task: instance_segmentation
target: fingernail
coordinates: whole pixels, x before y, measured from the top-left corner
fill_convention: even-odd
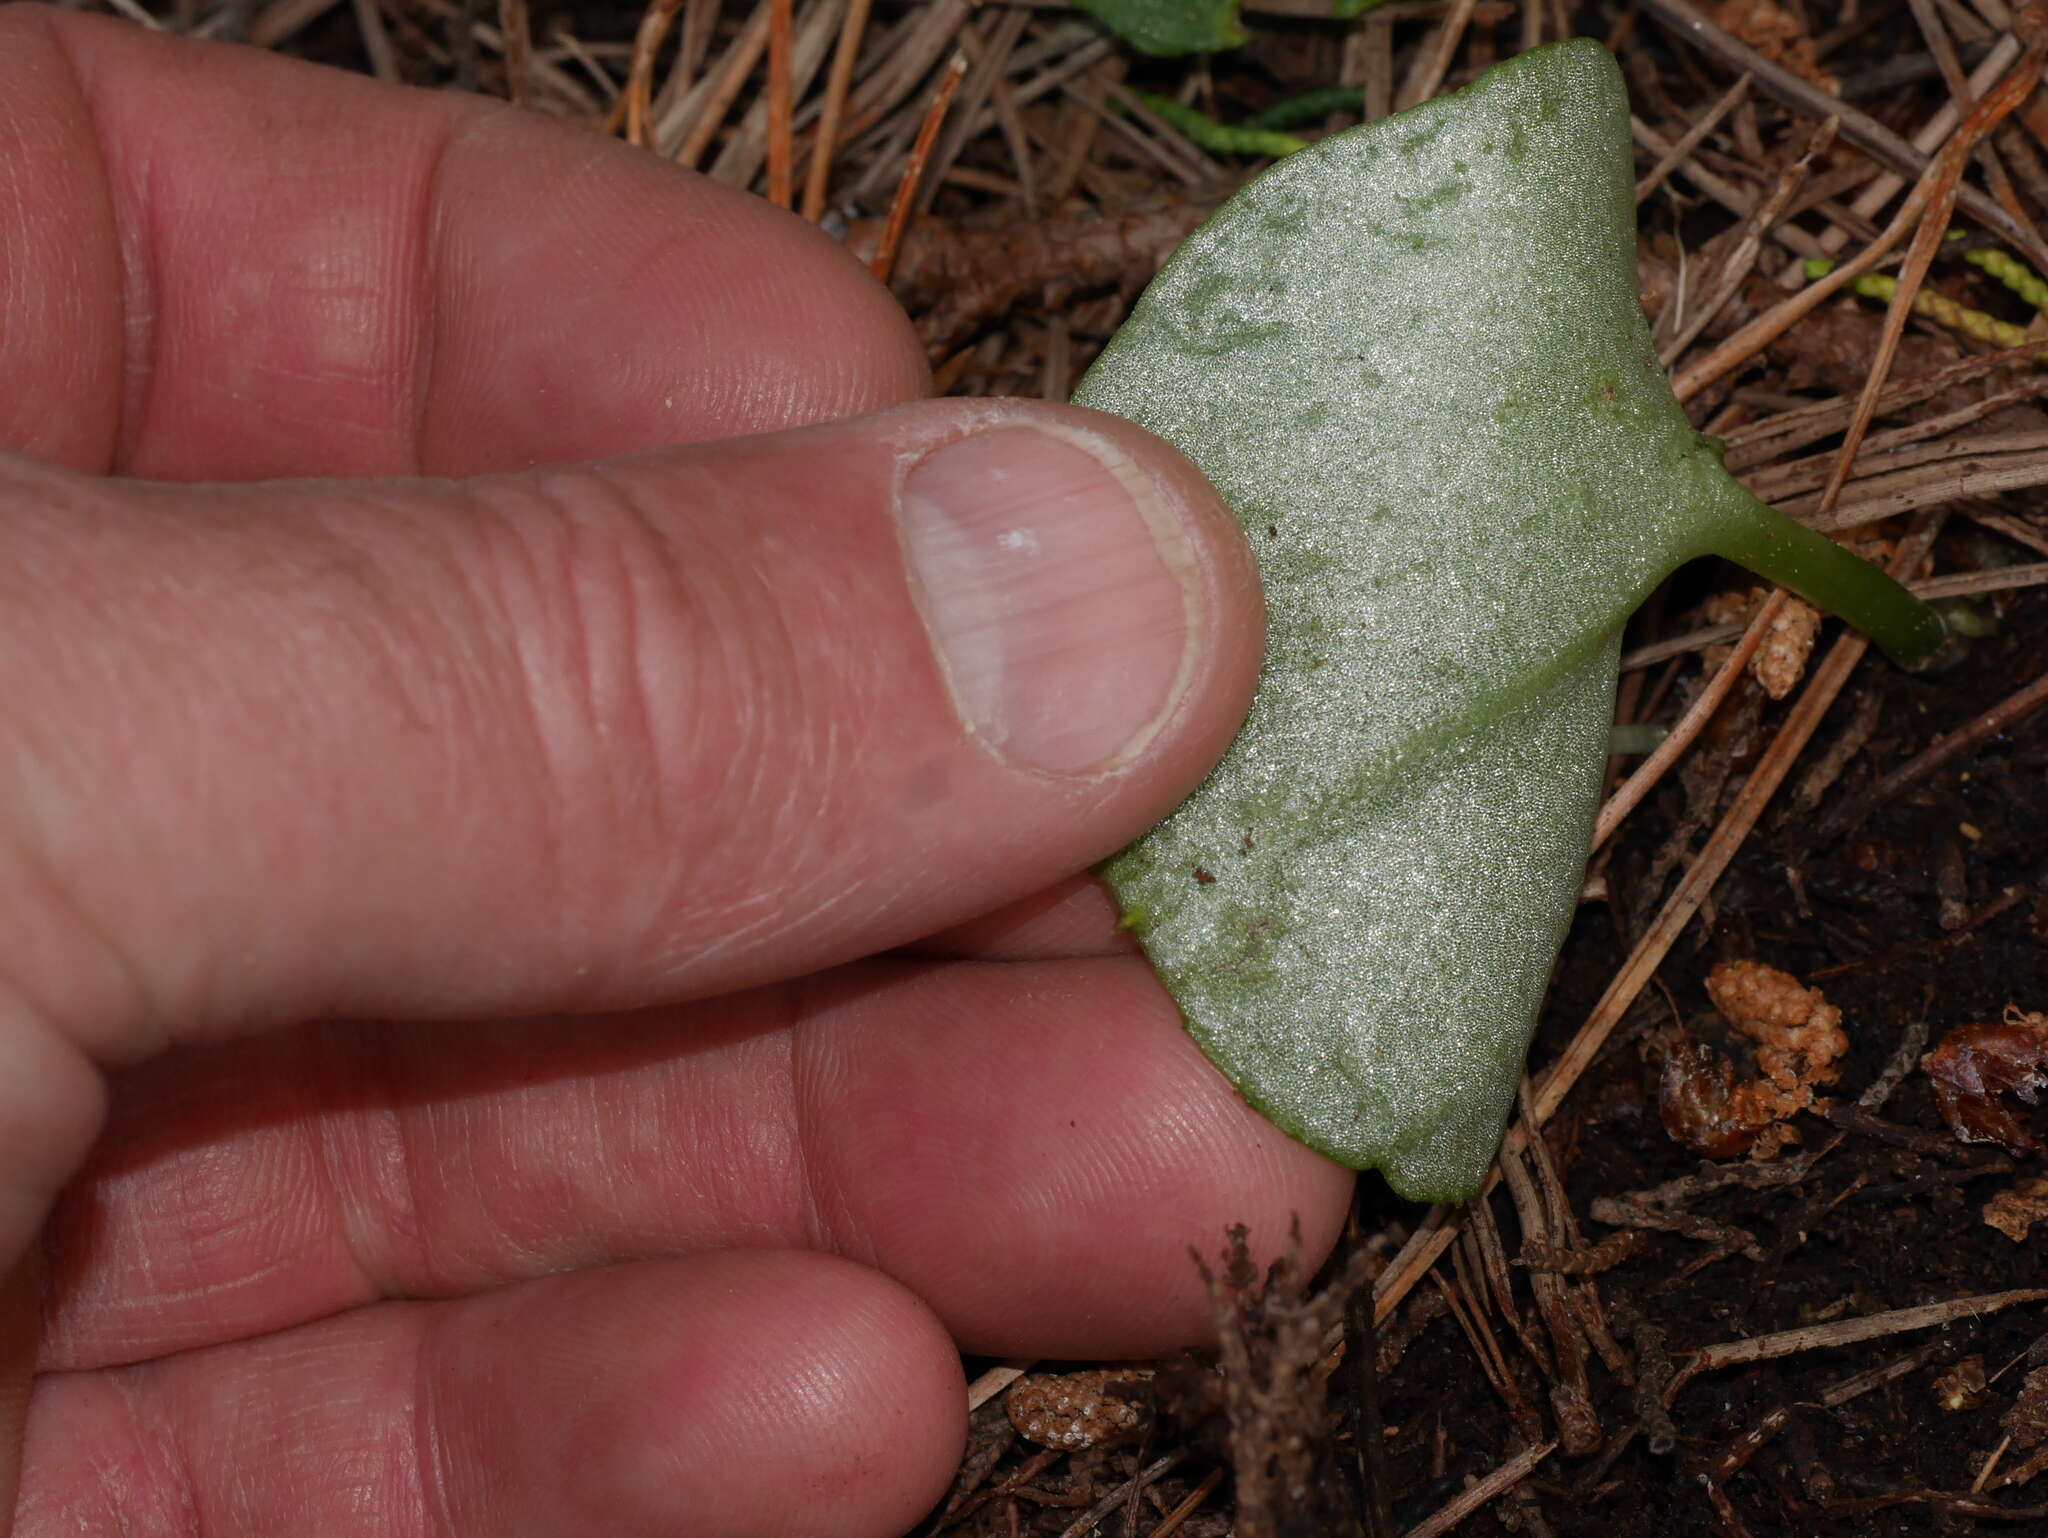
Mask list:
[[[967,727],[1010,762],[1057,775],[1101,771],[1135,756],[1166,721],[1187,685],[1203,613],[1193,548],[1172,498],[1129,458],[1033,427],[1004,427],[961,439],[930,454],[907,475],[898,508],[914,586],[960,716]]]

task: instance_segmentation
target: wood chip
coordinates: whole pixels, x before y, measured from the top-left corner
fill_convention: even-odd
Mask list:
[[[1990,1199],[1981,1210],[1984,1223],[2004,1233],[2016,1243],[2025,1241],[2033,1225],[2048,1217],[2048,1176],[2033,1176],[2021,1181]]]

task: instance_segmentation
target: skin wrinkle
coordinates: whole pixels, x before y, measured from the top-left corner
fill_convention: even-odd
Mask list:
[[[27,209],[35,200],[25,194],[25,177],[30,170],[14,156],[0,152],[0,207],[11,209]],[[59,68],[68,77],[74,98],[81,95],[77,71],[63,49],[51,49]],[[13,292],[9,282],[2,290],[11,318],[26,301],[33,301],[33,296]],[[104,177],[100,182],[104,191]]]
[[[425,1521],[421,1538],[457,1538],[460,1528],[453,1507],[447,1445],[439,1430],[448,1418],[437,1409],[433,1375],[429,1370],[431,1353],[427,1346],[435,1328],[431,1320],[421,1329],[417,1348],[413,1353],[410,1387],[410,1457],[407,1461],[413,1475],[415,1509]]]
[[[379,1114],[362,1122],[340,1121],[328,1114],[309,1118],[307,1126],[333,1214],[332,1229],[361,1286],[363,1299],[400,1296],[404,1290],[398,1279],[408,1268],[403,1261],[396,1266],[378,1252],[394,1250],[400,1240],[409,1247],[412,1273],[431,1272],[430,1225],[426,1224],[393,1054],[394,1036],[388,1031],[365,1032],[351,1022],[312,1027],[313,1074],[359,1090],[361,1104],[377,1106]],[[343,1162],[336,1125],[349,1127],[359,1144],[357,1158]],[[344,1032],[356,1043],[371,1037],[369,1044],[350,1053],[340,1038]],[[346,1176],[345,1168],[365,1171],[373,1189],[362,1191],[363,1178]],[[351,1059],[361,1065],[354,1075],[348,1072]],[[370,1213],[380,1214],[376,1223],[364,1221]]]
[[[675,581],[686,597],[677,603],[691,619],[694,644],[683,647],[692,683],[685,706],[664,713],[684,722],[671,763],[687,756],[695,772],[672,768],[662,773],[662,786],[691,785],[698,801],[727,809],[704,833],[720,842],[725,827],[745,826],[756,843],[751,858],[755,867],[784,872],[784,881],[746,896],[732,892],[733,877],[717,847],[681,855],[682,883],[664,920],[676,932],[713,932],[719,938],[677,957],[678,966],[698,967],[759,945],[802,920],[789,911],[788,873],[803,867],[801,839],[816,830],[762,804],[762,790],[797,780],[809,742],[776,736],[785,719],[762,708],[776,693],[756,680],[801,677],[795,645],[773,571],[762,570],[744,534],[729,545],[718,537],[721,527],[746,516],[727,496],[721,477],[705,476],[700,483],[688,561],[676,558]],[[660,819],[661,825],[686,826],[699,812],[695,808]],[[693,723],[702,714],[716,723],[708,733]],[[698,881],[705,867],[716,874],[707,884]]]
[[[29,1028],[49,1029],[84,1053],[91,1050],[100,1034],[91,1025],[100,1016],[140,1020],[160,1020],[164,1017],[148,983],[148,974],[107,926],[96,921],[24,835],[15,833],[11,824],[0,827],[0,869],[6,872],[0,886],[36,917],[40,938],[24,952],[47,960],[59,951],[50,942],[50,930],[70,933],[97,982],[84,987],[93,1002],[80,1009],[58,1007],[46,988],[32,992],[28,972],[0,963],[0,988],[21,1002],[21,1013],[7,1012],[11,1018],[29,1020]],[[150,1043],[109,1039],[100,1045],[111,1050],[94,1054],[94,1070],[132,1060],[150,1050]],[[24,938],[23,927],[14,925],[10,930],[17,945]],[[16,779],[13,792],[21,797],[23,788]],[[33,817],[23,817],[21,827],[33,825]],[[86,968],[74,968],[70,975],[78,978]]]
[[[554,774],[551,740],[532,689],[509,678],[504,659],[527,660],[525,641],[534,626],[518,611],[517,586],[502,580],[508,568],[520,573],[534,590],[532,542],[506,507],[505,487],[451,481],[447,509],[427,518],[405,518],[385,523],[404,546],[398,566],[434,578],[432,607],[420,606],[414,620],[410,586],[388,589],[375,578],[391,561],[374,553],[366,569],[368,593],[378,607],[409,627],[415,623],[431,633],[376,653],[393,659],[386,675],[402,700],[412,697],[406,681],[418,677],[421,660],[456,658],[462,664],[431,677],[432,702],[409,713],[432,740],[452,745],[456,753],[447,767],[449,784],[479,767],[480,752],[548,766],[543,792],[526,794],[511,821],[518,829],[539,828],[522,872],[534,902],[561,910],[568,885],[565,856],[568,845],[558,809],[568,803]],[[509,785],[532,789],[533,776],[500,776],[493,793],[502,796]],[[401,490],[387,510],[403,514],[413,509]],[[479,740],[477,722],[487,723],[491,734]],[[459,643],[482,639],[481,653]]]
[[[453,1166],[463,1177],[459,1196],[490,1231],[485,1245],[502,1257],[494,1270],[525,1278],[549,1269],[578,1269],[592,1260],[589,1239],[552,1249],[535,1242],[536,1232],[544,1236],[560,1223],[559,1191],[504,1186],[487,1178],[465,1151]],[[444,1294],[489,1278],[481,1275],[471,1254],[451,1255],[444,1269],[427,1279],[433,1291]],[[583,1168],[576,1154],[573,1118],[560,1118],[550,1141],[551,1165],[566,1169]],[[509,1105],[491,1105],[482,1115],[487,1122],[515,1121],[523,1108],[516,1099]],[[443,1201],[450,1201],[451,1189],[443,1186]]]
[[[823,257],[812,249],[786,278],[737,261],[683,283],[672,242],[649,238],[636,243],[617,271],[646,270],[656,308],[677,318],[680,354],[628,349],[614,376],[629,395],[632,381],[646,376],[641,398],[676,398],[678,433],[640,428],[597,448],[598,452],[817,421],[914,396],[928,373],[920,350],[909,344],[818,363],[814,340],[799,350],[793,335],[764,357],[690,345],[691,333],[724,340],[720,316],[732,311],[812,309]],[[456,395],[475,381],[441,378],[444,352],[452,348],[476,367],[546,370],[545,353],[498,354],[480,313],[452,334],[443,300],[463,301],[498,273],[451,274],[474,265],[481,232],[445,205],[469,164],[540,142],[535,125],[481,109],[471,112],[418,101],[406,123],[410,211],[393,211],[405,287],[418,295],[394,311],[395,346],[386,363],[391,460],[375,468],[388,472],[435,467],[438,440],[452,446],[470,414]],[[178,212],[193,187],[142,127],[111,114],[138,62],[126,45],[72,58],[80,43],[46,18],[37,18],[79,85],[103,163],[120,137],[125,184],[108,192],[126,261],[124,306],[132,312],[119,428],[106,462],[89,467],[134,469],[151,424],[164,416],[156,393],[168,364],[156,356],[163,344],[163,241],[187,241],[193,220]],[[592,231],[607,227],[601,185],[617,178],[620,158],[594,143],[582,148],[549,145],[548,180],[568,207],[589,212]],[[709,197],[692,210],[691,245],[737,245],[736,235],[760,236],[764,227],[738,204]],[[196,50],[167,52],[168,78],[182,106],[201,107],[218,70]],[[487,392],[478,399],[487,437],[520,430],[522,412]],[[857,312],[882,303],[878,290],[845,297]],[[686,376],[692,367],[709,373],[700,391]]]
[[[136,368],[141,367],[140,387],[146,399],[155,334],[155,275],[150,253],[135,226],[122,217],[124,206],[107,152],[107,140],[95,93],[88,87],[86,75],[67,35],[47,14],[27,12],[68,73],[74,96],[86,116],[94,149],[93,166],[102,201],[109,214],[120,253],[123,281],[117,300],[122,318],[123,356],[115,362],[122,379],[117,412],[101,463],[78,467],[96,473],[111,473],[123,463],[131,425],[138,419]]]
[[[12,1024],[11,1038],[0,1042],[0,1060],[7,1064],[6,1080],[18,1086],[39,1085],[39,1095],[0,1094],[0,1146],[21,1150],[0,1174],[0,1256],[7,1256],[0,1282],[12,1290],[5,1273],[10,1273],[26,1287],[35,1285],[38,1259],[15,1260],[39,1242],[38,1231],[72,1168],[84,1158],[106,1115],[105,1082],[70,1041],[31,1013],[10,1011],[0,1017]],[[33,1295],[18,1296],[22,1309],[0,1309],[13,1317],[15,1329],[34,1315]],[[15,1360],[9,1374],[29,1363],[26,1349]],[[8,1390],[11,1404],[20,1386],[15,1379]]]
[[[953,1063],[938,1091],[983,1110],[939,1119],[907,1145],[896,1142],[896,1119],[923,1114],[891,1080],[961,1028],[992,995],[957,985],[962,967],[891,964],[747,995],[742,1009],[673,1020],[666,1011],[591,1025],[593,1040],[577,1040],[578,1021],[537,1021],[505,1028],[497,1085],[475,1082],[470,1041],[399,1025],[371,1026],[393,1054],[422,1229],[439,1243],[421,1250],[394,1210],[391,1229],[369,1234],[370,1266],[406,1296],[497,1289],[526,1275],[706,1248],[803,1245],[814,1234],[858,1260],[886,1259],[904,1280],[996,1341],[980,1286],[904,1225],[926,1194],[957,1208],[960,1163],[934,1143],[959,1139],[975,1180],[1003,1181],[1000,1215],[973,1232],[1000,1246],[1032,1247],[1034,1231],[1066,1256],[1066,1227],[1035,1229],[1047,1207],[1115,1216],[1121,1235],[1155,1203],[1178,1212],[1219,1166],[1236,1192],[1288,1181],[1278,1141],[1244,1152],[1244,1115],[1184,1045],[1117,1092],[1089,1095],[1076,1111],[1045,1095],[1052,1082],[1076,1076],[1100,1083],[1106,1050],[1078,1001],[1107,987],[1108,1008],[1125,1015],[1156,997],[1132,962],[1064,966],[1042,980],[993,981],[1002,967],[970,968],[1012,1000],[1025,1041],[987,1044],[994,1063]],[[100,1256],[104,1302],[58,1320],[53,1367],[111,1366],[109,1342],[126,1342],[122,1357],[188,1352],[213,1340],[313,1322],[366,1300],[337,1294],[311,1269],[289,1295],[238,1298],[239,1313],[196,1318],[157,1311],[132,1246]],[[368,1143],[381,1141],[385,1107],[365,1103],[367,1070],[321,1071],[321,1057],[295,1049],[252,1065],[252,1046],[220,1049],[234,1062],[190,1062],[165,1088],[178,1099],[271,1084],[230,1121],[273,1130],[241,1144],[252,1176],[273,1165],[259,1139],[287,1135],[276,1110],[284,1085],[312,1078],[324,1085],[312,1112]],[[107,1194],[118,1233],[142,1241],[175,1236],[135,1224],[178,1196],[145,1180]],[[1119,1172],[1085,1191],[1095,1205],[1046,1195],[1061,1173],[1047,1162],[1056,1150]],[[357,1209],[376,1214],[378,1161],[343,1150],[335,1162]],[[1151,1105],[1206,1106],[1193,1122],[1131,1127],[1111,1103],[1130,1094]],[[554,1134],[560,1122],[587,1121],[593,1112],[625,1126],[604,1151]],[[1065,1313],[1080,1305],[1044,1265],[1019,1261],[1037,1300]],[[126,1134],[150,1124],[131,1119],[109,1146],[117,1161],[145,1154]],[[641,1200],[622,1204],[603,1178],[627,1179],[639,1169]],[[1239,1132],[1205,1146],[1199,1132],[1211,1118]],[[584,1081],[610,1091],[599,1108],[576,1091]],[[1074,1063],[1073,1074],[1039,1071],[1047,1056]],[[913,1184],[906,1207],[890,1190],[899,1173]],[[1018,1114],[1004,1098],[1020,1088],[1031,1110]],[[1180,1041],[1164,1014],[1147,1028]],[[1041,1041],[1031,1034],[1040,1014],[1055,1028]],[[64,1254],[64,1272],[81,1281],[76,1253]],[[1087,1117],[1078,1134],[1064,1131],[1068,1114]],[[898,1059],[889,1043],[906,1031],[911,1039]],[[799,1044],[771,1036],[795,1028],[806,1036]],[[1285,1230],[1285,1202],[1267,1226]],[[343,1045],[338,1027],[321,1044]]]
[[[476,509],[493,526],[472,581],[492,615],[491,631],[514,664],[520,735],[542,772],[533,802],[539,821],[546,879],[536,897],[561,914],[576,934],[585,931],[583,920],[570,917],[576,886],[572,852],[579,841],[572,827],[587,818],[601,826],[615,817],[615,809],[600,802],[608,779],[591,777],[578,759],[592,736],[596,699],[591,690],[562,686],[569,679],[590,677],[589,620],[568,546],[574,519],[560,479],[546,475],[524,488],[509,516],[481,496]],[[501,499],[512,488],[500,483],[491,492]]]
[[[124,459],[127,467],[186,480],[214,474],[179,441],[206,424],[243,417],[280,443],[326,441],[306,462],[257,445],[241,461],[243,478],[317,469],[358,473],[402,469],[404,418],[393,411],[403,398],[413,319],[398,265],[409,257],[405,214],[370,196],[372,152],[344,132],[302,164],[278,171],[263,195],[274,216],[267,262],[227,259],[213,281],[182,282],[162,291],[150,395]],[[211,189],[191,161],[233,136],[232,130],[196,101],[212,81],[195,53],[184,57],[185,69],[167,71],[170,88],[197,107],[194,136],[159,152],[135,214],[159,270],[176,271],[234,239],[248,216],[248,189]],[[387,178],[390,193],[409,195],[413,140],[434,114],[420,110]],[[224,364],[210,339],[226,328],[247,334],[245,354]],[[364,203],[366,217],[339,222],[353,203]],[[115,115],[121,131],[132,142],[139,126]],[[281,117],[284,105],[265,98],[258,106]],[[175,382],[175,395],[161,394],[165,377]]]
[[[446,280],[445,227],[440,217],[443,184],[454,148],[463,134],[459,122],[444,126],[428,158],[426,173],[421,178],[405,270],[413,275],[410,304],[413,319],[411,365],[403,386],[407,398],[395,416],[409,425],[405,469],[414,476],[427,474],[426,446],[430,408],[435,396],[435,372],[440,353],[442,315],[438,297]]]
[[[823,992],[815,979],[796,979],[785,986],[789,1001],[786,1066],[787,1103],[802,1204],[803,1229],[810,1246],[870,1265],[874,1264],[873,1248],[864,1232],[846,1220],[851,1206],[838,1182],[828,1177],[833,1161],[821,1158],[815,1145],[818,1112],[827,1106],[831,1097],[816,1075],[815,1025]]]
[[[98,1027],[104,1019],[158,1020],[162,1005],[131,949],[59,874],[64,864],[31,830],[49,827],[50,812],[70,798],[62,756],[34,702],[16,699],[8,712],[7,797],[16,813],[0,831],[12,940],[7,956],[40,962],[39,968],[0,961],[0,976],[25,1011],[26,1028],[52,1031],[69,1047],[104,1064],[120,1062],[153,1043],[119,1039]],[[71,586],[78,566],[58,558],[69,553],[49,539],[66,503],[77,500],[88,484],[75,474],[29,461],[0,459],[0,486],[37,511],[14,519],[16,559],[0,573],[0,618],[29,614],[45,594]],[[95,1126],[105,1109],[102,1089],[89,1110]],[[17,642],[0,641],[11,653]]]
[[[584,1135],[578,1153],[597,1173],[589,1189],[588,1204],[598,1213],[598,1224],[624,1230],[628,1207],[621,1198],[629,1193],[634,1181],[621,1167],[631,1150],[623,1145],[631,1140],[618,1137],[618,1121],[604,1116],[602,1101],[596,1083],[584,1083],[575,1091],[582,1108],[574,1123]],[[577,1259],[584,1265],[597,1263],[599,1246],[592,1245],[591,1252]],[[643,1250],[643,1246],[629,1241],[629,1248]]]
[[[698,809],[675,807],[676,787],[724,786],[731,776],[703,774],[715,751],[731,750],[736,763],[765,758],[767,749],[751,747],[771,724],[752,708],[763,692],[745,680],[760,665],[756,656],[703,642],[738,632],[740,614],[771,596],[765,591],[720,604],[734,564],[719,559],[684,560],[660,510],[645,504],[650,487],[641,476],[599,464],[574,471],[573,483],[544,476],[541,494],[558,531],[562,622],[511,626],[516,642],[540,633],[540,648],[521,648],[554,794],[580,818],[593,818],[630,841],[665,837],[664,829],[688,827]],[[678,847],[626,926],[661,934],[700,926],[697,911],[721,900],[720,892],[694,897],[689,890],[704,862]],[[720,478],[700,473],[666,477],[658,490],[703,518],[718,511]],[[558,673],[581,677],[582,690],[562,691],[564,704],[583,713],[571,731],[550,727],[551,708],[530,685]],[[733,711],[717,733],[657,728],[657,722],[692,719],[709,699]],[[567,765],[551,747],[556,740],[601,745],[592,763]],[[575,916],[574,885],[564,884],[565,922],[578,934],[595,922]],[[616,895],[607,891],[595,907],[609,926],[621,924]],[[712,541],[695,546],[704,558],[716,554]],[[565,648],[548,643],[550,630],[567,638]],[[679,967],[702,959],[694,953],[677,959]],[[747,822],[742,810],[724,820]]]
[[[144,209],[130,209],[109,167],[106,172],[122,252],[124,328],[122,403],[109,471],[115,474],[129,469],[153,412],[159,368],[162,281],[156,244],[148,238],[147,193]],[[147,188],[151,181],[155,155],[147,149],[137,152],[131,174]],[[87,96],[103,167],[107,164],[103,123],[95,93]]]
[[[111,1373],[100,1380],[120,1409],[123,1424],[130,1430],[139,1461],[148,1465],[154,1477],[136,1481],[139,1488],[173,1491],[178,1516],[183,1519],[183,1533],[193,1538],[206,1538],[200,1510],[199,1486],[186,1445],[169,1422],[170,1406],[157,1396],[147,1396],[157,1413],[146,1414],[139,1390],[141,1370]],[[107,1490],[106,1505],[111,1512],[124,1512],[131,1502],[126,1490]]]
[[[803,1032],[805,985],[799,980],[779,984],[765,991],[764,1019],[769,1023],[762,1036],[779,1035],[783,1065],[774,1099],[775,1146],[771,1157],[763,1152],[761,1137],[748,1145],[755,1161],[748,1167],[762,1174],[773,1171],[772,1199],[765,1189],[758,1200],[738,1201],[712,1187],[722,1221],[734,1229],[747,1224],[769,1244],[800,1244],[834,1253],[838,1236],[821,1215],[814,1191],[815,1174],[795,1074],[799,1038]]]
[[[308,1254],[326,1255],[330,1212],[320,1197],[312,1151],[302,1137],[295,1134],[261,1146],[257,1161],[233,1147],[187,1151],[186,1167],[201,1172],[185,1189],[179,1211],[157,1214],[177,1230],[181,1241],[169,1250],[178,1267],[178,1286],[158,1285],[156,1300],[188,1304],[264,1291],[263,1282],[298,1271]],[[260,1260],[252,1260],[230,1273],[208,1263],[208,1258],[224,1250],[246,1253],[252,1250],[275,1250]],[[258,1209],[235,1200],[251,1162],[257,1163],[252,1184],[267,1197]],[[260,1240],[254,1246],[241,1241],[252,1231]]]
[[[814,711],[807,699],[821,682],[836,695],[848,681],[848,669],[827,665],[814,669],[805,665],[803,635],[839,633],[813,615],[796,624],[789,604],[770,603],[778,563],[772,554],[749,563],[746,575],[773,623],[773,646],[761,650],[775,659],[771,665],[794,683],[788,705],[790,716],[809,725],[824,720],[831,730],[822,740],[814,729],[782,744],[795,758],[775,761],[766,752],[751,757],[746,800],[764,806],[769,796],[776,799],[763,820],[768,835],[762,863],[786,871],[785,884],[776,893],[765,893],[753,922],[726,930],[722,945],[701,954],[770,948],[797,928],[820,926],[836,906],[861,888],[834,859],[836,851],[820,847],[819,831],[842,824],[831,803],[835,763],[836,722],[844,701],[827,701]],[[805,602],[815,602],[833,590],[823,587],[804,594]],[[763,741],[773,734],[774,721],[758,734]]]
[[[345,446],[332,468],[358,470],[390,463],[395,424],[401,422],[414,313],[398,276],[416,257],[410,216],[349,213],[355,192],[385,169],[385,159],[346,141],[282,179],[279,196],[288,213],[269,237],[273,249],[265,268],[228,272],[211,298],[218,304],[226,293],[245,303],[259,344],[252,383],[269,397],[268,409],[277,419],[306,424],[305,438],[323,431]],[[182,220],[183,240],[204,242],[242,211],[215,198],[192,208],[189,188]],[[276,346],[277,316],[282,313],[302,319],[303,332],[289,349]]]
[[[739,1072],[708,1094],[702,1084],[690,1084],[691,1094],[679,1097],[665,1092],[677,1075],[663,1074],[648,1115],[631,1119],[636,1132],[633,1169],[642,1172],[658,1158],[673,1162],[676,1148],[687,1148],[690,1174],[662,1204],[665,1213],[651,1216],[642,1205],[632,1223],[620,1223],[642,1257],[751,1245],[779,1248],[803,1244],[809,1231],[807,1176],[787,1084],[790,1027],[788,990],[778,987],[762,991],[742,1039],[731,1044]],[[776,1086],[765,1093],[759,1080],[764,1062],[780,1063],[780,1071],[770,1070]],[[682,1227],[664,1232],[661,1226],[668,1212],[688,1214]],[[722,1176],[734,1168],[748,1171],[744,1190]]]
[[[661,513],[646,506],[631,480],[611,475],[601,463],[582,474],[606,492],[602,525],[590,516],[584,499],[569,496],[560,504],[565,535],[561,573],[569,602],[583,695],[590,705],[589,733],[600,749],[596,765],[605,789],[609,820],[628,835],[666,800],[672,769],[656,726],[669,712],[657,697],[666,692],[656,670],[668,661],[662,654],[688,649],[675,644],[678,626],[660,624],[666,611],[687,613],[683,605],[663,596],[682,587],[673,539],[664,532]],[[594,646],[592,633],[605,632]]]

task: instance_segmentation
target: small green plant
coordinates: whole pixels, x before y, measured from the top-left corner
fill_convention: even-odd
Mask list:
[[[1911,307],[1914,313],[1999,348],[2024,347],[2032,338],[2026,327],[2000,320],[1990,314],[1966,306],[1929,286],[1916,290]],[[1987,273],[2038,310],[2048,298],[2048,285],[2011,254],[1994,249],[1970,249],[1960,253],[1965,261]],[[1867,273],[1851,281],[1849,290],[1860,297],[1889,306],[1897,294],[1898,280],[1891,274]],[[1828,258],[1809,258],[1803,264],[1804,275],[1810,280],[1822,279],[1836,264]],[[1962,231],[1950,231],[1949,240],[1961,239]]]
[[[1200,147],[1215,153],[1238,154],[1279,158],[1305,148],[1309,142],[1292,134],[1268,128],[1223,123],[1194,108],[1157,93],[1138,92],[1138,99],[1161,119],[1185,134]]]
[[[1246,39],[1236,20],[1241,0],[1077,0],[1078,4],[1140,52],[1168,56],[1233,48]],[[1336,19],[1351,19],[1377,6],[1385,0],[1331,0],[1330,15]]]
[[[1076,400],[1132,419],[1180,445],[1222,491],[1256,547],[1270,611],[1264,673],[1246,725],[1222,764],[1181,808],[1102,871],[1200,1044],[1254,1105],[1295,1136],[1353,1167],[1378,1167],[1404,1196],[1452,1200],[1475,1190],[1496,1147],[1548,976],[1576,903],[1612,720],[1618,637],[1631,610],[1673,568],[1702,554],[1729,557],[1849,618],[1898,658],[1920,657],[1940,640],[1937,618],[1879,571],[1752,498],[1688,422],[1657,362],[1637,298],[1629,125],[1620,70],[1601,46],[1578,40],[1519,55],[1460,92],[1293,153],[1242,190],[1176,253],[1082,383]]]
[[[1962,251],[1963,260],[1985,272],[2016,294],[2036,310],[2048,309],[2048,284],[2017,258],[2007,252],[1993,248],[1973,248]]]

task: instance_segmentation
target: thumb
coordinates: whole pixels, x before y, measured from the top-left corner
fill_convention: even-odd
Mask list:
[[[1250,696],[1261,648],[1255,572],[1229,512],[1178,453],[1118,419],[1036,403],[946,401],[813,428],[585,466],[461,482],[339,482],[196,487],[100,482],[13,460],[0,470],[0,923],[16,938],[2,988],[0,1069],[0,1258],[18,1252],[97,1125],[97,1074],[81,1070],[282,1020],[353,1015],[437,1017],[606,1009],[696,996],[801,973],[919,936],[1019,897],[1114,850],[1170,810],[1224,749]]]

